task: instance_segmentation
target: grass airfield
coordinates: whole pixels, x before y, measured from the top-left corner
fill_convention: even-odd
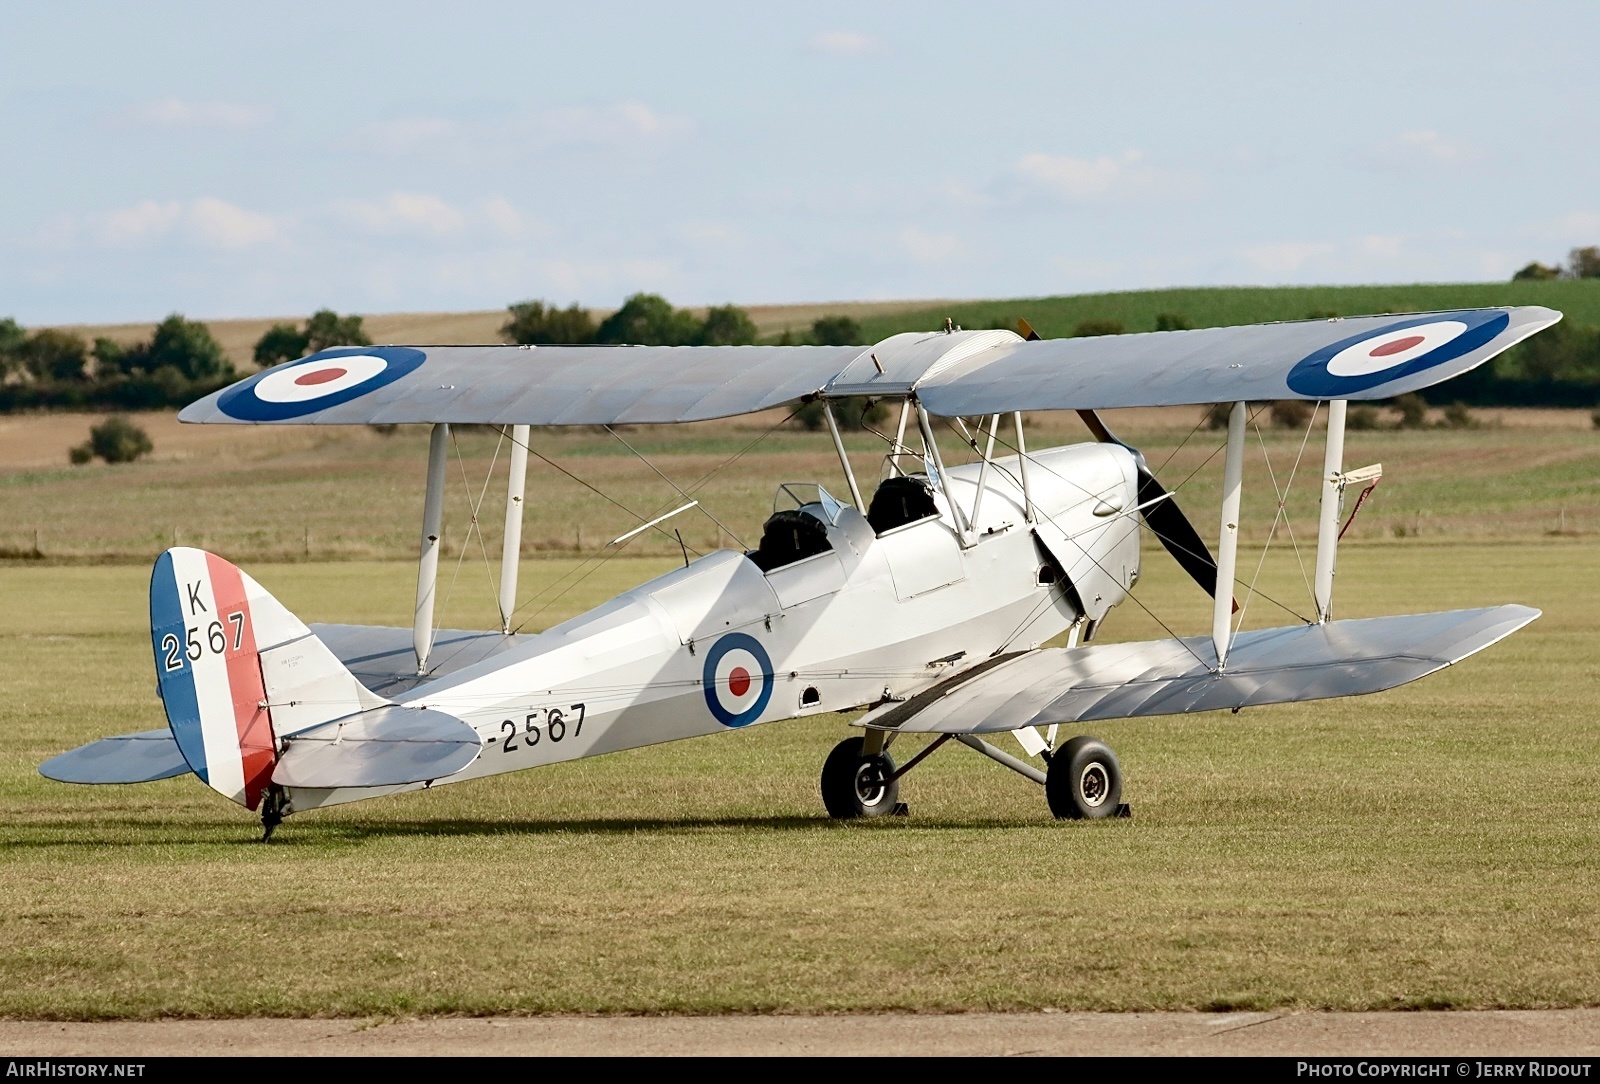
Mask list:
[[[234,557],[305,620],[406,623],[426,445],[420,431],[195,428],[147,415],[158,449],[149,463],[70,470],[61,461],[88,421],[64,416],[0,419],[0,544],[0,640],[7,653],[0,716],[0,1016],[40,1019],[609,1012],[1527,1008],[1600,1005],[1600,723],[1594,703],[1600,669],[1600,438],[1583,412],[1482,412],[1483,429],[1351,432],[1348,463],[1384,462],[1387,476],[1342,549],[1337,611],[1351,617],[1519,601],[1544,608],[1542,620],[1463,665],[1393,692],[1351,700],[1095,725],[1121,756],[1132,821],[1056,824],[1037,787],[960,748],[944,748],[903,781],[910,818],[840,825],[825,820],[815,782],[825,752],[849,730],[840,716],[813,718],[296,816],[263,848],[254,818],[188,778],[129,788],[70,787],[39,778],[37,762],[95,737],[164,725],[153,688],[145,596],[149,561],[172,537]],[[643,539],[606,563],[595,550],[634,521],[543,465],[530,471],[522,617],[536,630],[679,563],[676,542]],[[739,534],[757,531],[777,481],[814,478],[843,491],[825,436],[774,427],[782,415],[625,434],[684,485],[722,466],[696,494]],[[491,433],[465,431],[452,469],[440,625],[489,626],[504,467]],[[1110,423],[1142,449],[1206,535],[1214,534],[1219,441],[1189,410],[1119,412]],[[577,430],[536,435],[535,447],[644,513],[682,501],[607,434]],[[1252,430],[1240,577],[1250,580],[1302,432]],[[1281,527],[1256,580],[1245,627],[1288,623],[1309,610],[1303,568]],[[1208,628],[1207,601],[1159,550],[1148,550],[1136,598],[1180,634]],[[1313,433],[1286,505],[1301,543],[1313,538],[1320,436]],[[1108,640],[1165,636],[1155,617],[1129,602],[1106,625]],[[1084,438],[1070,418],[1031,416],[1030,448]],[[470,499],[488,477],[485,545],[465,535]],[[850,439],[863,480],[877,476],[874,437]],[[718,543],[706,520],[682,517],[686,542],[702,550]]]
[[[783,724],[293,817],[262,847],[253,818],[188,778],[131,788],[64,787],[36,776],[39,759],[100,735],[162,725],[151,682],[142,567],[0,567],[8,692],[0,720],[0,1015],[37,1018],[448,1013],[1056,1009],[1486,1008],[1594,1005],[1600,987],[1600,726],[1594,706],[1600,553],[1590,540],[1554,538],[1471,543],[1375,542],[1346,548],[1338,588],[1344,616],[1520,601],[1545,608],[1543,620],[1469,662],[1406,688],[1362,699],[1097,725],[1122,760],[1134,820],[1058,825],[1036,787],[965,750],[945,748],[903,781],[911,818],[841,825],[824,819],[814,781],[824,754],[847,730],[839,716]],[[409,569],[393,562],[264,564],[251,572],[306,619],[381,619],[408,601]],[[1204,598],[1152,552],[1139,595],[1185,632],[1204,627]],[[572,612],[672,563],[648,557],[614,561],[562,603]],[[1155,625],[1132,605],[1121,608],[1107,636],[1151,636]],[[564,560],[527,561],[530,587],[562,574]]]

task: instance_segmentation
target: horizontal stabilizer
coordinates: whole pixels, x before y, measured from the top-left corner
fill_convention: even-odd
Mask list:
[[[359,683],[382,697],[397,698],[417,687],[484,661],[534,638],[528,635],[484,631],[436,629],[426,675],[417,675],[413,628],[316,623],[308,626]]]
[[[58,782],[88,784],[127,784],[147,782],[189,774],[191,770],[169,728],[106,738],[54,757],[41,764],[38,769],[41,775]]]
[[[476,731],[455,716],[426,709],[388,705],[296,733],[286,743],[272,774],[272,781],[280,786],[322,789],[395,786],[430,781],[455,774],[476,759],[481,745]]]
[[[1210,636],[1035,651],[1010,658],[963,682],[952,681],[943,696],[937,690],[862,719],[870,727],[914,732],[981,733],[1012,731],[1024,726],[1175,714],[1358,695],[1385,690],[1421,678],[1488,647],[1540,616],[1540,611],[1518,604],[1490,608],[1352,620],[1242,632],[1234,639],[1225,673],[1214,672],[1215,658]]]

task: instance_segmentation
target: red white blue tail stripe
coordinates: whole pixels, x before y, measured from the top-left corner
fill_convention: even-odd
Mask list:
[[[198,549],[175,548],[161,555],[154,568],[150,591],[152,636],[159,685],[172,733],[192,770],[213,789],[252,810],[257,807],[271,779],[276,750],[257,647],[257,629],[249,595],[260,589],[232,564]]]

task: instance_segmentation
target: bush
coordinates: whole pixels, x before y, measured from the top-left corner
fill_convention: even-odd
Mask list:
[[[1376,408],[1370,405],[1350,405],[1347,412],[1346,425],[1347,430],[1360,430],[1367,431],[1380,429],[1382,425],[1380,414]]]
[[[1073,331],[1073,337],[1083,337],[1120,335],[1125,332],[1124,325],[1119,321],[1107,319],[1092,319],[1078,323]]]
[[[1464,403],[1455,402],[1445,408],[1443,412],[1443,423],[1445,427],[1452,429],[1475,429],[1481,427],[1479,422]]]
[[[1155,319],[1155,331],[1164,331],[1187,330],[1194,326],[1190,319],[1184,314],[1172,312],[1163,312],[1158,314]]]
[[[1413,429],[1426,427],[1428,403],[1419,395],[1410,393],[1396,398],[1392,404],[1400,413],[1399,427],[1403,429]]]
[[[1203,415],[1203,422],[1206,428],[1213,430],[1224,430],[1228,428],[1232,406],[1232,403],[1215,403],[1207,406]]]
[[[709,307],[697,339],[698,344],[711,346],[744,345],[753,344],[757,337],[757,328],[744,309],[731,305]]]
[[[1567,271],[1571,278],[1580,279],[1600,278],[1600,246],[1587,246],[1571,249]]]
[[[1591,421],[1594,428],[1600,431],[1600,409],[1596,409],[1591,415]]]
[[[1311,404],[1303,400],[1282,400],[1273,402],[1270,413],[1272,424],[1281,428],[1298,429],[1307,425],[1311,418],[1313,410]]]
[[[277,323],[268,329],[255,344],[253,357],[256,364],[264,368],[306,356],[309,341],[306,335],[291,323]]]
[[[81,337],[71,333],[52,329],[44,329],[34,333],[21,348],[25,368],[38,379],[59,381],[82,380],[88,377],[88,346]]]
[[[123,372],[153,372],[169,366],[188,381],[203,381],[231,377],[233,368],[224,355],[221,347],[204,323],[188,320],[179,314],[172,314],[157,326],[149,343],[136,345],[125,350],[120,359]]]
[[[134,461],[153,450],[153,443],[143,429],[122,415],[113,415],[90,429],[90,440],[68,452],[71,462],[75,464],[87,463],[92,456],[113,464]]]
[[[510,342],[526,345],[577,345],[595,342],[596,325],[589,311],[574,303],[564,310],[537,300],[530,300],[508,306],[509,317],[499,332]]]
[[[813,341],[819,345],[834,346],[856,345],[861,343],[864,337],[859,323],[849,316],[841,315],[832,315],[819,318],[813,322],[811,330]]]
[[[1512,281],[1522,281],[1529,280],[1536,281],[1556,279],[1561,275],[1559,267],[1545,265],[1536,261],[1530,263],[1513,274]]]
[[[324,309],[316,312],[306,321],[305,332],[308,350],[313,354],[336,346],[372,346],[372,340],[364,333],[362,315],[341,316],[331,309]]]
[[[646,345],[688,345],[697,342],[703,330],[701,323],[688,311],[674,308],[665,298],[655,294],[639,293],[626,299],[622,306],[597,327],[595,338],[600,343]]]

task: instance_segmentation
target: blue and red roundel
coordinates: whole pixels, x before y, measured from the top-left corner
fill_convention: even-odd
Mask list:
[[[1448,362],[1487,344],[1509,325],[1509,315],[1504,311],[1484,310],[1413,317],[1397,321],[1376,331],[1367,331],[1322,348],[1296,364],[1285,379],[1290,389],[1304,396],[1321,399],[1341,399]]]
[[[702,683],[706,703],[713,716],[724,726],[735,728],[748,725],[756,721],[767,706],[772,696],[774,681],[770,659],[762,645],[752,636],[742,633],[728,633],[715,642],[705,658]]]
[[[224,414],[243,421],[267,422],[289,420],[352,401],[417,369],[425,359],[423,351],[407,347],[384,346],[376,347],[342,347],[325,350],[298,361],[276,366],[224,391],[217,404]]]

